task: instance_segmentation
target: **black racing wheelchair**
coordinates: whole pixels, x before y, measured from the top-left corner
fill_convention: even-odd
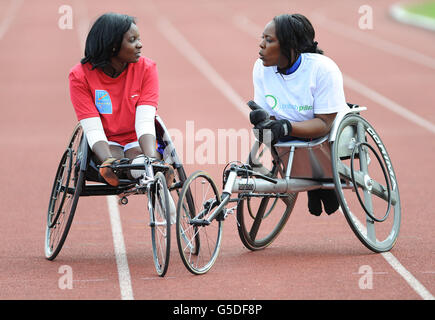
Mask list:
[[[186,181],[181,191],[177,206],[176,236],[179,253],[187,269],[194,274],[202,274],[208,272],[215,262],[219,253],[221,243],[223,223],[228,214],[236,212],[238,232],[242,242],[249,250],[258,250],[266,248],[276,239],[290,217],[299,193],[314,190],[335,190],[340,209],[357,238],[369,249],[375,252],[389,251],[394,245],[398,237],[401,220],[401,206],[397,180],[390,157],[379,135],[368,121],[359,114],[367,108],[349,104],[350,109],[337,115],[330,133],[326,136],[310,141],[293,140],[269,145],[256,141],[253,146],[247,163],[232,162],[224,170],[222,181],[223,189],[221,194],[213,179],[207,172],[201,171],[194,172]],[[260,107],[251,101],[248,104],[253,110]],[[193,197],[194,208],[190,208]],[[227,207],[232,202],[233,207]]]
[[[69,232],[80,197],[118,195],[120,204],[127,204],[129,195],[147,195],[150,220],[153,254],[157,275],[164,276],[168,268],[170,255],[171,223],[175,223],[175,215],[171,219],[169,199],[171,192],[178,193],[181,189],[186,179],[186,174],[182,164],[177,154],[169,133],[161,118],[156,115],[155,124],[157,141],[164,153],[165,162],[145,157],[143,163],[132,164],[126,159],[122,159],[111,165],[112,169],[121,176],[128,170],[142,170],[143,174],[137,179],[120,178],[120,184],[116,187],[107,184],[99,173],[99,168],[92,159],[92,153],[80,124],[75,127],[66,149],[63,154],[56,173],[50,197],[48,209],[45,242],[45,255],[48,260],[54,260],[60,252]],[[173,183],[168,187],[164,173],[168,170],[171,165],[175,173]],[[191,196],[187,195],[188,206],[193,207]]]

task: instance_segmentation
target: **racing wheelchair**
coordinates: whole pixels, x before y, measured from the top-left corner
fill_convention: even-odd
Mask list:
[[[178,249],[182,260],[187,269],[194,274],[202,274],[208,272],[215,262],[219,253],[221,243],[223,223],[228,214],[236,212],[238,232],[243,245],[253,251],[265,248],[274,241],[287,222],[300,192],[321,189],[335,190],[340,209],[357,238],[369,249],[375,252],[389,251],[394,245],[399,233],[401,218],[401,206],[397,181],[390,157],[382,140],[371,124],[359,114],[367,108],[348,103],[349,109],[337,115],[330,133],[326,136],[309,141],[292,140],[268,146],[256,140],[251,150],[247,163],[234,162],[227,165],[222,176],[223,189],[221,194],[213,179],[207,172],[201,171],[194,172],[184,184],[177,205],[176,237]],[[260,107],[251,100],[248,104],[252,111]],[[190,203],[192,197],[195,205],[192,211]],[[231,202],[235,206],[227,207]],[[232,199],[232,194],[238,195]]]
[[[149,212],[154,263],[158,274],[163,277],[168,269],[170,255],[171,227],[170,206],[169,202],[170,192],[178,193],[186,179],[186,174],[167,129],[160,117],[156,116],[155,123],[157,142],[160,150],[164,150],[163,157],[166,163],[145,157],[143,163],[132,164],[126,159],[122,159],[111,165],[112,169],[121,176],[128,170],[137,170],[140,174],[140,178],[134,179],[122,178],[118,186],[114,187],[106,183],[99,173],[99,168],[92,159],[92,153],[80,124],[75,127],[66,149],[61,158],[55,177],[49,201],[45,240],[45,255],[48,260],[54,260],[61,250],[69,232],[80,197],[118,195],[120,204],[127,204],[129,195],[147,195]],[[164,173],[169,169],[169,165],[173,167],[175,173],[173,183],[168,187]],[[187,194],[187,203],[191,206],[191,197]]]

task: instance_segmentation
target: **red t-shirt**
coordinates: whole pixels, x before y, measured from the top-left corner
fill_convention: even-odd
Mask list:
[[[114,142],[124,145],[137,140],[135,129],[135,119],[136,107],[140,105],[150,105],[157,108],[159,95],[159,87],[157,70],[155,62],[145,57],[141,57],[137,63],[130,63],[124,71],[116,78],[112,78],[97,68],[93,70],[90,63],[84,64],[79,63],[71,69],[69,76],[70,90],[70,97],[79,121],[86,118],[95,117],[100,117],[107,139]]]

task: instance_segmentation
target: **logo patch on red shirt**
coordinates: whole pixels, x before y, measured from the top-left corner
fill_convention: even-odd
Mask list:
[[[109,93],[105,90],[95,90],[95,104],[100,114],[112,114],[112,104]]]

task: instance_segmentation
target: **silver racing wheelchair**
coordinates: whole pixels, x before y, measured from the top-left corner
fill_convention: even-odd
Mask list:
[[[69,232],[80,197],[117,195],[121,204],[127,204],[129,195],[147,195],[148,201],[147,207],[149,211],[154,264],[158,275],[164,276],[168,268],[170,255],[171,223],[169,198],[171,191],[174,195],[179,193],[186,179],[186,174],[167,129],[160,117],[156,115],[155,124],[157,141],[160,149],[164,150],[163,154],[164,162],[145,157],[143,163],[132,164],[126,159],[122,159],[111,165],[112,169],[121,176],[128,170],[142,170],[141,176],[137,179],[121,178],[119,186],[114,187],[106,183],[99,173],[99,169],[92,159],[92,153],[80,124],[75,127],[66,149],[63,154],[56,173],[48,205],[45,241],[45,255],[48,260],[54,260],[60,252]],[[173,167],[175,175],[172,185],[167,185],[164,173],[169,169],[169,165]],[[192,200],[189,191],[184,200],[192,207]]]
[[[294,207],[298,193],[317,189],[334,190],[342,213],[356,236],[366,247],[375,252],[389,251],[394,245],[398,237],[401,220],[401,209],[398,185],[391,159],[379,135],[368,121],[361,117],[360,112],[367,108],[349,104],[350,109],[337,115],[329,135],[309,141],[292,140],[287,142],[279,142],[271,146],[255,141],[246,164],[234,162],[227,165],[222,176],[223,189],[220,193],[215,182],[207,172],[201,171],[194,172],[186,181],[181,191],[177,206],[176,236],[179,253],[186,268],[194,274],[203,274],[210,270],[217,258],[221,243],[223,223],[228,214],[236,212],[238,232],[242,242],[249,250],[259,250],[271,245],[285,225]],[[249,102],[251,109],[259,108],[255,103]]]

